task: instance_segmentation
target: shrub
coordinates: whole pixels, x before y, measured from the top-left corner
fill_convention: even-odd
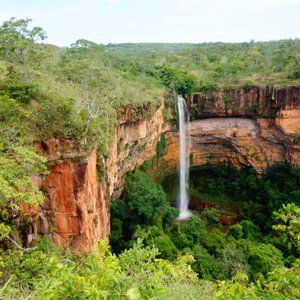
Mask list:
[[[248,259],[250,266],[251,264],[252,274],[262,273],[266,277],[267,273],[275,269],[283,266],[283,260],[282,253],[275,247],[271,244],[261,244],[251,243],[249,248]]]
[[[112,201],[111,206],[111,214],[112,242],[113,250],[119,252],[132,237],[137,225],[144,227],[147,226],[156,226],[161,229],[165,223],[171,222],[174,217],[177,216],[177,210],[171,207],[161,186],[153,182],[150,176],[141,171],[138,170],[126,175],[125,186],[125,199],[123,200]]]
[[[219,227],[223,226],[219,223],[219,213],[217,209],[213,208],[211,209],[205,208],[202,212],[201,214],[204,218],[206,221],[207,225],[214,227]]]
[[[159,76],[164,85],[170,89],[171,91],[174,90],[178,93],[182,95],[187,94],[192,94],[195,90],[197,86],[198,82],[193,73],[189,73],[185,70],[181,68],[169,66],[170,65],[163,65],[163,66],[159,68]]]
[[[7,96],[14,99],[19,103],[27,104],[31,101],[30,100],[39,98],[38,86],[34,84],[30,83],[21,82],[15,81],[11,81],[9,82],[5,82],[2,84],[0,84],[0,95],[3,96]]]
[[[226,242],[224,233],[217,229],[213,229],[212,231],[206,233],[206,234],[202,236],[201,241],[202,246],[206,248],[209,253],[214,255],[220,252],[221,250],[224,246]]]
[[[200,85],[199,90],[200,92],[208,94],[209,93],[214,92],[219,90],[219,86],[217,82],[212,81],[209,81],[205,82],[201,82]]]
[[[163,132],[160,137],[160,139],[156,146],[156,153],[158,158],[160,158],[165,154],[165,150],[167,146],[166,137],[165,139],[165,135]]]
[[[153,183],[151,177],[140,171],[136,171],[127,175],[125,188],[127,193],[126,202],[128,207],[129,219],[132,224],[149,225],[162,224],[163,219],[169,215],[175,215],[175,210],[171,208],[168,202],[165,194],[162,188],[159,184]]]
[[[218,256],[219,258],[219,262],[222,267],[223,272],[224,274],[224,278],[222,279],[229,279],[233,277],[239,272],[244,272],[248,274],[250,274],[251,267],[248,262],[248,256],[246,252],[237,244],[234,242],[230,242],[232,243],[227,243]]]
[[[256,225],[252,222],[248,220],[245,220],[241,222],[230,227],[229,232],[228,230],[228,235],[232,236],[236,239],[248,239],[254,241],[260,242],[262,240],[262,236],[258,226]]]
[[[294,204],[287,204],[285,207],[285,205],[278,211],[276,211],[273,213],[276,219],[276,224],[271,227],[279,234],[279,236],[283,244],[287,246],[288,250],[294,249],[294,254],[300,253],[300,208]]]
[[[183,249],[188,247],[192,247],[200,242],[205,234],[206,234],[206,226],[205,222],[198,217],[193,215],[190,219],[185,222],[181,222],[172,224],[168,230],[169,230],[170,237],[173,242],[177,248],[178,249],[183,250]]]
[[[199,245],[197,245],[192,249],[192,253],[195,259],[195,261],[192,265],[193,270],[198,274],[199,278],[204,279],[210,280],[217,279],[223,279],[224,277],[224,271],[223,267],[220,263],[216,258],[216,257],[208,253],[206,249]]]
[[[177,255],[178,257],[179,252],[178,250],[171,240],[169,236],[165,234],[161,234],[153,239],[153,243],[156,248],[158,248],[161,257],[165,259],[172,260],[176,259]]]

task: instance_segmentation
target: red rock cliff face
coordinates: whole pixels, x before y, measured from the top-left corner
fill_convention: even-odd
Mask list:
[[[73,144],[70,144],[66,141],[60,141],[52,139],[42,145],[47,149],[46,154],[48,161],[55,165],[50,170],[50,174],[44,178],[42,185],[46,198],[44,204],[39,207],[39,218],[37,231],[41,234],[48,234],[53,241],[63,248],[68,247],[77,252],[82,252],[90,250],[94,247],[98,240],[109,236],[110,228],[108,205],[105,198],[105,185],[97,180],[97,152],[95,148],[89,155],[79,157],[75,150],[72,151]],[[62,159],[67,156],[74,158],[68,160]]]
[[[235,116],[252,117],[256,116],[263,117],[274,118],[279,111],[283,111],[296,110],[300,109],[300,86],[289,86],[286,88],[282,88],[271,86],[265,86],[263,87],[245,87],[226,89],[221,90],[217,92],[213,92],[206,94],[195,94],[191,97],[188,97],[189,105],[194,107],[196,116],[196,118],[231,116]],[[277,117],[281,117],[280,113]]]
[[[163,128],[163,104],[157,108],[152,117],[148,119],[136,120],[134,116],[127,111],[120,120],[120,125],[116,128],[113,145],[112,145],[110,154],[106,162],[106,166],[107,172],[106,181],[108,185],[108,194],[109,198],[114,199],[118,198],[122,193],[124,185],[124,174],[133,170],[135,166],[140,165],[145,161],[150,159],[156,155],[156,145],[160,138]]]
[[[300,167],[300,145],[293,142],[295,135],[300,133],[300,86],[290,86],[286,88],[278,88],[270,86],[262,87],[228,89],[207,94],[196,94],[188,98],[188,102],[191,114],[198,120],[191,122],[190,130],[192,145],[191,149],[192,155],[192,166],[196,167],[205,164],[229,163],[239,168],[243,166],[252,166],[260,173],[271,164],[282,161],[289,162],[296,166]],[[162,163],[166,168],[166,173],[176,172],[179,162],[179,140],[177,131],[167,132],[168,146]]]
[[[299,161],[300,153],[293,153],[293,148],[287,136],[280,131],[270,120],[258,119],[257,120],[246,118],[211,118],[193,121],[190,125],[192,162],[191,166],[196,167],[210,163],[210,164],[227,163],[238,168],[245,166],[252,166],[260,174],[266,167],[277,162],[288,161],[300,166]],[[179,162],[179,138],[177,132],[169,132],[167,135],[168,145],[166,153],[164,157],[167,173],[171,173],[176,172]]]
[[[140,116],[127,109],[120,120],[120,124],[115,130],[115,134],[109,157],[103,162],[105,171],[102,166],[97,166],[97,149],[93,149],[91,153],[85,149],[85,145],[76,145],[73,141],[53,139],[42,142],[36,146],[46,156],[48,163],[52,165],[49,174],[42,179],[33,179],[44,192],[46,201],[40,207],[23,205],[23,214],[31,223],[26,234],[26,244],[30,243],[38,234],[46,234],[62,248],[69,247],[75,252],[81,253],[93,249],[98,241],[109,236],[110,232],[109,207],[109,200],[120,196],[123,189],[124,181],[123,177],[126,172],[133,170],[135,166],[141,164],[146,160],[152,158],[156,152],[156,145],[162,132],[163,120],[163,104],[155,109],[152,117],[139,120]],[[101,183],[97,177],[97,171],[106,172],[106,179]]]

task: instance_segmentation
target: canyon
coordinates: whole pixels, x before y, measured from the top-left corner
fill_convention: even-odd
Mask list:
[[[93,249],[98,241],[109,236],[110,228],[109,202],[121,196],[124,185],[124,174],[156,156],[156,146],[164,132],[168,144],[162,157],[157,159],[150,172],[159,182],[164,176],[177,172],[179,163],[179,141],[178,130],[164,116],[164,111],[171,110],[161,105],[156,107],[151,116],[137,115],[135,110],[125,106],[119,113],[119,124],[116,128],[109,153],[106,157],[102,156],[100,149],[82,150],[86,149],[73,141],[53,138],[36,144],[37,149],[44,154],[50,167],[49,174],[42,178],[33,178],[34,183],[45,193],[45,200],[42,205],[33,207],[26,205],[22,206],[23,214],[29,221],[25,234],[27,245],[40,234],[46,234],[62,248],[69,247],[73,252],[81,253]],[[277,162],[288,162],[295,166],[300,167],[300,145],[296,142],[300,129],[300,86],[290,86],[283,88],[271,86],[262,87],[240,87],[185,96],[193,120],[190,124],[191,144],[191,167],[196,168],[208,163],[212,164],[225,163],[236,167],[251,166],[260,174],[265,168]],[[141,110],[147,111],[147,107]]]

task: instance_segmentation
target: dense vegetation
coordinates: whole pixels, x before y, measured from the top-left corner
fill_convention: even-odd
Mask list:
[[[74,42],[70,47],[61,49],[52,45],[43,44],[47,34],[39,27],[30,27],[30,19],[12,19],[0,25],[0,284],[0,298],[9,299],[108,299],[138,299],[142,298],[179,299],[254,299],[258,297],[266,299],[285,299],[300,298],[299,259],[299,217],[300,171],[287,165],[273,166],[259,179],[252,170],[246,169],[241,172],[225,167],[209,168],[193,173],[190,194],[196,198],[228,205],[237,219],[231,226],[221,226],[220,217],[223,212],[216,208],[206,209],[186,222],[177,222],[175,218],[179,212],[170,205],[170,200],[161,186],[140,169],[126,176],[126,189],[122,199],[112,202],[111,207],[112,220],[111,251],[105,241],[92,253],[80,257],[59,250],[44,238],[27,250],[22,247],[22,241],[14,241],[17,231],[27,223],[15,224],[14,219],[18,216],[21,203],[37,204],[43,202],[43,194],[32,183],[30,176],[48,174],[44,157],[34,149],[34,143],[51,137],[71,139],[86,151],[97,145],[99,156],[106,157],[115,127],[118,123],[118,108],[129,105],[137,112],[136,117],[149,117],[164,96],[175,93],[190,94],[197,91],[208,92],[227,85],[277,83],[300,83],[300,41],[296,40],[233,44],[143,44],[99,45],[83,39]],[[163,135],[157,147],[158,156],[164,155],[165,139]]]
[[[179,44],[132,44],[110,45],[106,46],[106,51],[110,56],[113,62],[113,66],[118,69],[123,68],[124,72],[128,72],[132,74],[148,74],[162,80],[163,84],[172,90],[182,93],[188,93],[194,91],[205,91],[214,90],[224,86],[230,86],[240,84],[246,85],[269,84],[277,84],[281,85],[291,83],[299,83],[300,75],[300,40],[286,40],[266,42],[232,43]]]
[[[271,280],[273,285],[281,285],[280,280],[276,283],[276,276],[288,276],[281,272],[291,272],[294,281],[290,287],[296,294],[292,297],[300,297],[299,291],[296,287],[300,279],[299,275],[295,275],[298,271],[299,266],[300,228],[300,170],[285,164],[279,164],[268,168],[261,178],[257,177],[254,170],[247,168],[241,171],[225,166],[207,166],[191,173],[191,181],[190,194],[198,201],[205,201],[206,207],[185,222],[174,221],[174,216],[178,215],[177,211],[168,204],[167,196],[160,185],[153,182],[151,178],[139,169],[126,177],[126,190],[123,199],[111,202],[112,227],[111,242],[112,249],[118,254],[133,245],[136,240],[142,239],[145,245],[158,248],[160,258],[175,261],[178,255],[191,255],[194,259],[191,266],[201,280],[231,280],[236,281],[236,291],[232,282],[223,284],[225,299],[231,299],[235,292],[237,298],[244,296],[255,297],[259,295],[259,289],[265,293],[264,287],[260,287],[261,281],[265,284]],[[290,296],[275,288],[271,293],[275,299],[282,297],[286,299]],[[222,226],[222,216],[234,216],[232,224]],[[174,184],[169,177],[167,181],[166,191],[173,191]]]

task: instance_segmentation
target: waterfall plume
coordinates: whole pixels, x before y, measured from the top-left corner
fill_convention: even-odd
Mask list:
[[[188,190],[189,172],[190,161],[189,157],[190,151],[190,137],[188,132],[189,126],[189,118],[186,104],[185,100],[182,96],[178,96],[178,103],[179,125],[180,151],[180,170],[179,174],[180,186],[178,198],[178,206],[180,213],[178,219],[183,220],[188,218],[192,215],[188,208],[189,204]]]

